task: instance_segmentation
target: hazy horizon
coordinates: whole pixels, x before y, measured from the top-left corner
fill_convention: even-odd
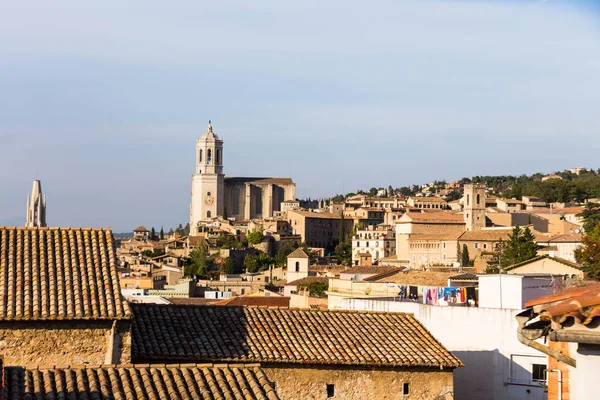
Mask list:
[[[541,1],[521,2],[479,1],[419,1],[367,3],[306,1],[298,4],[233,2],[225,4],[184,1],[174,5],[155,1],[103,2],[92,6],[71,0],[40,4],[22,2],[6,5],[0,18],[0,158],[5,166],[0,173],[0,225],[24,225],[26,200],[33,179],[40,179],[48,201],[47,223],[52,226],[105,226],[124,233],[140,225],[170,228],[189,221],[190,181],[194,168],[195,139],[205,131],[209,118],[224,143],[224,169],[227,176],[290,176],[297,183],[297,198],[322,197],[373,187],[403,186],[482,175],[512,175],[546,173],[582,166],[597,169],[600,86],[600,30],[598,9],[590,2]]]

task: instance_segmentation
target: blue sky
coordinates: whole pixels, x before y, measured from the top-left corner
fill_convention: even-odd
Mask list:
[[[0,224],[24,224],[26,198],[33,179],[41,179],[48,201],[48,224],[55,226],[109,226],[125,232],[139,225],[172,227],[189,219],[190,176],[194,169],[194,144],[211,118],[216,133],[225,141],[225,173],[232,176],[290,176],[296,181],[298,197],[322,197],[374,186],[398,186],[477,175],[546,172],[579,166],[599,168],[600,134],[600,12],[593,2],[523,1],[392,1],[212,2],[116,1],[88,2],[55,0],[47,3],[24,1],[3,4],[0,21]]]

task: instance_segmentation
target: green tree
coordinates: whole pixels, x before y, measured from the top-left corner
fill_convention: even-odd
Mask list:
[[[460,253],[461,266],[464,267],[465,267],[469,266],[470,262],[470,258],[468,248],[469,247],[465,244],[463,244],[463,247],[461,252]]]
[[[227,258],[223,263],[222,268],[222,272],[225,274],[234,274],[235,272],[234,264],[232,259],[231,258]]]
[[[162,226],[161,225],[160,234],[160,240],[164,240],[164,230]]]
[[[274,259],[268,255],[262,252],[258,254],[247,254],[244,260],[244,264],[247,272],[257,272],[265,270],[271,265],[274,264]]]
[[[600,203],[588,202],[585,206],[584,211],[576,215],[583,220],[583,227],[586,232],[592,232],[595,228],[600,222]]]
[[[284,241],[281,245],[275,257],[275,264],[278,266],[285,266],[287,262],[287,256],[297,248],[299,247],[298,242]]]
[[[297,285],[297,292],[299,292],[303,289],[308,289],[310,296],[322,298],[328,297],[325,292],[328,290],[328,282],[311,282],[309,283],[305,283]]]
[[[520,226],[515,226],[510,234],[508,239],[502,243],[501,250],[501,266],[506,267],[525,261],[535,258],[537,255],[538,245],[536,244],[534,236],[528,226],[524,231]]]
[[[150,236],[150,240],[155,241],[153,240],[157,240],[156,236],[156,232],[154,227],[152,227],[151,230]]]
[[[213,260],[210,258],[208,246],[205,242],[201,242],[197,247],[190,252],[189,261],[184,268],[184,275],[189,276],[195,275],[202,277],[207,277],[209,269],[212,265]]]
[[[224,208],[223,219],[225,220],[229,219],[228,218],[227,208],[226,207]]]
[[[600,280],[600,223],[592,230],[586,232],[582,239],[582,244],[580,248],[575,251],[575,257],[578,263],[582,264],[585,268],[586,272],[586,277],[589,279]]]
[[[261,243],[264,239],[264,234],[260,231],[254,231],[245,236],[249,244],[256,244]]]

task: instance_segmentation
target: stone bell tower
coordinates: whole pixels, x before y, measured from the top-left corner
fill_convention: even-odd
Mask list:
[[[480,184],[465,184],[464,188],[463,205],[463,213],[467,231],[480,230],[486,226],[485,205],[486,201],[485,186]]]
[[[196,167],[195,172],[192,177],[192,185],[190,211],[190,235],[194,236],[198,233],[197,228],[198,222],[205,220],[209,220],[218,216],[222,216],[224,211],[224,185],[223,162],[223,141],[213,132],[213,128],[209,120],[207,130],[201,137],[196,140]]]

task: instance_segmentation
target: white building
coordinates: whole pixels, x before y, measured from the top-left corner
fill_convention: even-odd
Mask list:
[[[541,295],[551,293],[559,282],[549,275],[535,274],[537,275],[496,275],[480,276],[479,287],[479,307],[436,306],[412,302],[347,298],[342,299],[341,309],[365,311],[398,312],[412,313],[446,347],[464,363],[465,367],[457,369],[454,376],[455,388],[454,399],[473,399],[544,400],[548,398],[542,386],[547,362],[547,355],[522,344],[517,337],[518,322],[515,317],[524,306],[524,302]]]
[[[371,226],[367,229],[362,230],[358,230],[352,239],[352,259],[353,265],[359,265],[360,253],[371,253],[372,261],[375,265],[380,259],[396,254],[396,239],[395,228],[391,226],[381,225],[375,228]]]

